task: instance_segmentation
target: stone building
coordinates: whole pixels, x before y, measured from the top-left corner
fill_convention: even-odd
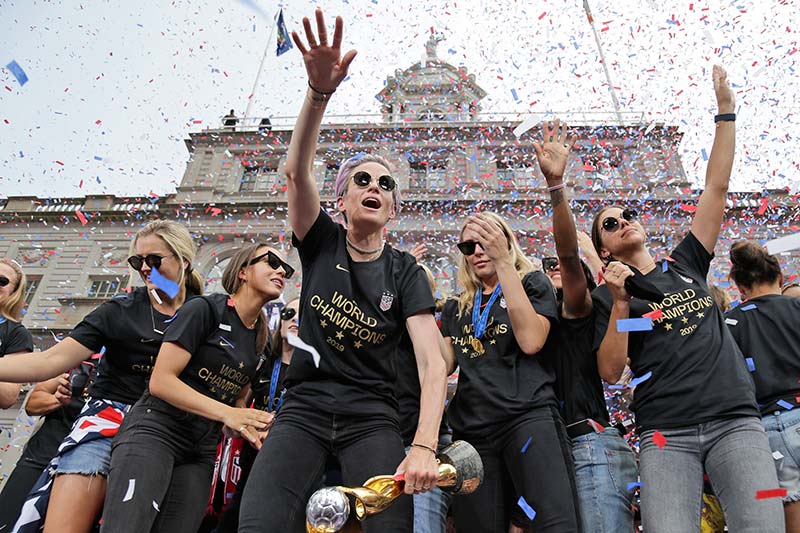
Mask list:
[[[26,326],[33,332],[38,349],[48,348],[90,310],[139,278],[126,265],[130,238],[140,227],[153,218],[172,218],[186,224],[198,245],[195,269],[208,278],[208,291],[216,290],[227,260],[242,242],[264,239],[286,249],[290,262],[299,267],[298,255],[291,249],[283,169],[292,126],[256,121],[190,133],[185,143],[190,156],[177,192],[163,197],[124,198],[108,196],[73,198],[12,197],[0,201],[0,256],[16,258],[28,274]],[[553,254],[549,203],[532,149],[537,127],[517,138],[511,130],[526,117],[483,114],[480,101],[486,94],[466,68],[451,65],[436,56],[436,38],[430,38],[425,59],[389,77],[377,95],[381,112],[369,121],[324,123],[314,168],[325,206],[334,210],[333,184],[341,161],[360,152],[375,152],[390,160],[404,199],[403,209],[391,226],[388,240],[403,250],[421,242],[428,245],[427,263],[434,270],[443,296],[455,291],[455,243],[466,214],[478,210],[494,210],[507,218],[531,258]],[[649,234],[666,254],[688,229],[699,191],[688,183],[677,151],[682,135],[676,126],[644,122],[640,114],[625,114],[621,125],[613,114],[562,114],[581,139],[567,170],[569,192],[580,229],[588,232],[595,207],[609,202],[636,207]],[[740,238],[768,239],[800,230],[797,196],[779,190],[731,194],[719,255],[711,274],[725,286],[727,243]],[[16,409],[0,412],[0,452],[7,447],[0,474],[7,474],[26,435],[27,420],[22,416],[13,436],[8,433],[17,420]],[[800,266],[798,251],[780,257],[790,275],[796,275]],[[286,298],[299,292],[299,277],[287,290]]]

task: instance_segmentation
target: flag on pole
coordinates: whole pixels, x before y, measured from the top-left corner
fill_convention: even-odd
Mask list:
[[[588,18],[589,23],[593,25],[593,18],[590,7],[588,1],[589,0],[584,0],[583,2],[583,6]]]
[[[277,46],[276,55],[279,56],[293,48],[292,42],[284,21],[283,14],[281,8],[277,21],[278,30],[277,39]]]

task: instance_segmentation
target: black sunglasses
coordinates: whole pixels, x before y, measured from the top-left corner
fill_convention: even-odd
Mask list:
[[[618,217],[606,217],[602,223],[602,228],[606,231],[610,233],[616,232],[619,228],[620,224]],[[623,210],[621,214],[622,218],[629,222],[633,222],[637,220],[638,214],[636,210],[631,208]]]
[[[10,283],[10,279],[8,277],[0,275],[0,287],[4,287],[8,285]]]
[[[557,257],[543,257],[542,260],[542,266],[544,271],[547,272],[555,270],[559,266],[559,262]]]
[[[354,173],[353,180],[355,184],[362,188],[367,188],[374,178],[367,171],[359,171]],[[393,177],[387,175],[383,175],[377,178],[379,187],[385,191],[390,192],[396,188],[396,182]]]
[[[172,254],[162,256],[154,254],[149,254],[145,256],[136,255],[130,256],[127,260],[128,264],[136,271],[140,271],[145,263],[151,268],[160,269],[163,258],[171,256]]]
[[[285,308],[281,310],[280,315],[281,320],[286,321],[288,321],[295,317],[296,313],[297,315],[297,310],[293,308],[285,307]]]
[[[286,279],[290,279],[296,270],[271,251],[267,251],[267,252],[256,257],[248,261],[245,266],[253,265],[261,261],[266,257],[269,265],[273,270],[283,269]]]
[[[459,250],[462,254],[466,256],[470,256],[475,253],[476,245],[480,244],[478,241],[469,240],[463,241],[458,243],[457,246]]]

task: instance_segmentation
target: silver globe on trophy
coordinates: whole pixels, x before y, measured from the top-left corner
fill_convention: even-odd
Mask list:
[[[389,475],[382,475],[369,478],[361,487],[326,487],[315,492],[310,498],[306,508],[306,529],[308,533],[334,533],[340,531],[348,520],[350,513],[349,495],[354,497],[356,516],[360,520],[384,510],[404,492],[404,481]],[[482,482],[484,473],[482,461],[477,451],[466,441],[455,441],[437,456],[439,476],[436,485],[453,494],[468,494],[474,492]]]

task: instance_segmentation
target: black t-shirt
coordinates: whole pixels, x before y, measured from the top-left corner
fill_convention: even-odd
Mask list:
[[[293,237],[293,244],[298,248],[303,270],[303,283],[300,301],[299,338],[314,347],[320,355],[319,367],[315,366],[310,352],[296,348],[287,377],[287,400],[296,399],[319,409],[337,414],[364,414],[381,413],[397,417],[397,403],[394,393],[396,375],[395,352],[405,328],[405,319],[419,312],[433,312],[434,304],[427,280],[421,268],[410,254],[396,250],[387,244],[379,258],[369,262],[352,262],[346,249],[346,229],[333,221],[322,210],[301,244]]]
[[[632,371],[637,378],[652,372],[651,376],[636,387],[631,408],[636,415],[637,426],[641,430],[682,427],[703,423],[714,419],[747,416],[758,416],[753,385],[740,352],[724,323],[722,314],[710,295],[706,281],[710,263],[713,257],[690,231],[672,253],[672,262],[664,259],[645,277],[668,296],[658,304],[634,298],[630,303],[630,318],[638,318],[648,313],[661,311],[663,317],[652,319],[653,331],[629,332],[628,351]],[[607,331],[613,299],[607,286],[602,285],[593,292],[594,305],[597,313],[594,349],[598,350]]]
[[[609,423],[609,417],[605,402],[601,377],[599,376],[596,356],[593,350],[593,342],[595,323],[594,311],[586,317],[575,319],[563,318],[561,305],[559,308],[559,327],[557,333],[557,344],[552,354],[557,379],[556,384],[556,393],[561,406],[561,411],[567,425],[589,418],[601,423]]]
[[[230,296],[223,294],[212,294],[195,298],[184,304],[167,329],[163,341],[178,343],[191,354],[191,358],[178,378],[200,393],[232,406],[239,395],[242,388],[252,381],[260,360],[256,347],[256,330],[247,328],[241,321],[234,306],[229,304]]]
[[[7,354],[11,354],[19,352],[33,352],[33,342],[31,334],[28,331],[21,323],[6,319],[5,317],[0,316],[0,358]]]
[[[286,391],[285,386],[285,380],[286,374],[290,365],[282,362],[279,362],[279,366],[275,389],[273,397],[270,397],[271,383],[276,361],[280,361],[279,358],[275,360],[269,360],[262,364],[258,371],[251,388],[253,394],[254,408],[270,412],[275,411],[282,401]]]
[[[448,300],[442,312],[442,336],[451,338],[459,369],[459,378],[456,392],[447,410],[449,423],[458,437],[484,436],[491,426],[520,416],[533,408],[557,405],[554,389],[555,373],[550,363],[557,320],[556,300],[552,285],[543,272],[530,272],[522,280],[524,289],[536,312],[551,320],[551,332],[543,349],[537,354],[527,355],[522,352],[514,336],[502,291],[491,307],[485,332],[481,339],[485,352],[479,355],[472,347],[473,334],[472,307],[461,316],[458,315],[458,304],[456,300]],[[481,298],[485,306],[489,295],[485,294]]]
[[[163,334],[172,317],[160,313],[151,306],[146,287],[137,287],[130,294],[117,296],[99,306],[91,312],[70,332],[69,336],[93,352],[100,352],[105,345],[105,351],[97,370],[97,375],[89,389],[90,396],[134,405],[144,392],[162,341]]]
[[[406,332],[399,343],[397,351],[397,374],[396,393],[398,404],[399,425],[405,446],[409,446],[413,441],[419,421],[421,389],[417,364],[412,342],[410,337]],[[439,435],[448,433],[447,416],[443,415],[440,424]]]
[[[795,408],[798,403],[795,398],[800,395],[800,384],[798,380],[800,373],[800,298],[771,294],[750,299],[728,313],[725,320],[732,335],[742,352],[756,386],[756,396],[762,414],[788,409],[787,404]],[[779,401],[786,402],[780,406]]]

